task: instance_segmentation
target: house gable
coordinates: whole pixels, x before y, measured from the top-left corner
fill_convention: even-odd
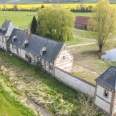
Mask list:
[[[68,51],[68,49],[66,45],[64,45],[56,58],[54,65],[59,68],[69,72],[71,71],[73,63],[73,58],[72,54]]]

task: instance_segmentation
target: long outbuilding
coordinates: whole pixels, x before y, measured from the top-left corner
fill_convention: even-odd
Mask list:
[[[57,41],[47,38],[30,33],[30,31],[28,30],[22,30],[17,28],[13,25],[11,21],[5,20],[5,21],[1,27],[0,30],[0,48],[4,49],[5,51],[9,51],[14,54],[32,64],[35,65],[39,62],[42,64],[43,69],[47,71],[49,73],[54,75],[54,67],[57,67],[66,71],[71,71],[73,62],[73,57],[69,51],[68,50],[67,46],[62,42]]]

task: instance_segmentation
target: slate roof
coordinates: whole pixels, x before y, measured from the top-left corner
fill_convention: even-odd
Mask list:
[[[29,37],[27,34],[27,32],[19,29],[14,29],[11,36],[8,41],[8,43],[10,43],[18,47],[23,49],[24,50],[33,54],[47,61],[52,63],[55,59],[61,50],[62,46],[63,48],[64,43],[56,41],[46,38],[33,34],[32,33]],[[41,51],[43,47],[46,47],[46,53],[43,55],[40,54],[40,49]],[[17,38],[15,42],[12,41],[12,37],[14,36],[17,36]],[[25,47],[23,46],[26,39],[27,41],[28,39],[28,45]]]
[[[76,18],[75,23],[84,24],[88,24],[88,19],[89,21],[90,17],[80,16],[76,16]]]
[[[111,89],[112,90],[116,91],[116,67],[114,66],[112,66],[109,68],[101,75],[96,79],[94,80],[97,82]]]
[[[7,20],[5,20],[5,21],[1,27],[0,28],[0,35],[5,36],[10,36],[12,32],[15,27],[12,23],[11,21]],[[7,29],[4,31],[2,31],[2,29]]]

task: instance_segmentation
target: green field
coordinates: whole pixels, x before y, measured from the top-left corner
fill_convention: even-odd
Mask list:
[[[31,21],[33,16],[37,14],[37,12],[25,12],[21,11],[23,12],[19,11],[0,11],[0,25],[2,25],[5,19],[10,20],[11,20],[14,25],[19,27],[20,28],[24,28],[29,27],[29,25]]]
[[[1,83],[0,84],[0,116],[35,116],[33,112],[29,111],[30,110],[25,107],[13,97],[6,91],[4,90]],[[0,77],[4,75],[0,74]]]
[[[10,20],[12,21],[14,25],[19,27],[20,28],[25,28],[29,27],[29,25],[31,21],[33,16],[35,15],[36,17],[37,13],[38,12],[32,12],[18,11],[0,11],[0,25],[2,25],[5,19]],[[74,16],[78,16],[76,15],[83,16],[89,16],[92,14],[90,13],[74,13]]]
[[[92,16],[92,13],[89,12],[85,13],[77,12],[79,13],[73,13],[75,17],[76,16]]]

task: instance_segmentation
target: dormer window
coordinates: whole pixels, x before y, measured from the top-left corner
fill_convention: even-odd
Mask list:
[[[24,46],[25,48],[28,44],[28,40],[25,40],[24,43],[23,47]]]
[[[43,47],[42,50],[43,52],[46,51],[46,47]]]
[[[2,32],[6,31],[6,28],[2,28]]]
[[[46,51],[46,47],[43,47],[40,51],[40,55],[44,55],[44,54]]]
[[[17,38],[17,36],[13,36],[12,39],[13,42],[15,42]]]

